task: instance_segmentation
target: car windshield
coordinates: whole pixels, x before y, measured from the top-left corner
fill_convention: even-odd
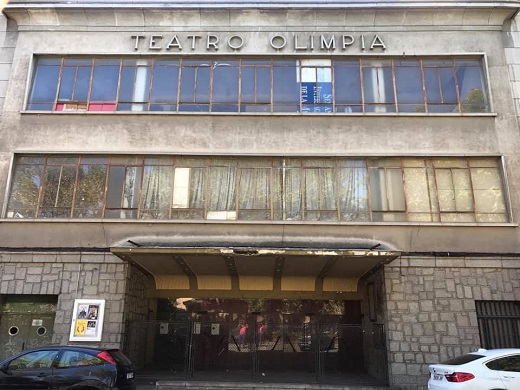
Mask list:
[[[460,365],[468,363],[481,358],[485,356],[483,355],[471,354],[467,354],[458,357],[452,358],[443,362],[442,364],[447,365]]]

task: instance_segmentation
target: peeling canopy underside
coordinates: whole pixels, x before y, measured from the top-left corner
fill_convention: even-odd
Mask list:
[[[295,297],[321,298],[332,297],[359,297],[358,284],[361,277],[379,265],[395,259],[401,253],[392,251],[349,250],[273,249],[229,248],[127,248],[112,248],[112,252],[124,260],[139,266],[152,275],[155,281],[155,296],[226,297]]]

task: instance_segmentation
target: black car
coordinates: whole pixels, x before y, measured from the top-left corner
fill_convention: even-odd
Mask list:
[[[0,389],[19,390],[51,389],[68,390],[135,390],[134,368],[131,362],[120,350],[77,346],[50,346],[26,350],[0,363]]]

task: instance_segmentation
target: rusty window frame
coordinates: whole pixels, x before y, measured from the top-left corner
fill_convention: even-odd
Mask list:
[[[94,57],[90,58],[77,56],[75,57],[60,57],[61,62],[56,89],[56,96],[53,105],[53,111],[57,110],[57,105],[71,105],[70,110],[85,111],[89,110],[94,71],[97,59],[112,59],[119,62],[119,74],[116,101],[114,111],[127,111],[120,109],[119,105],[126,104],[140,104],[144,107],[143,111],[150,110],[150,97],[154,74],[156,58],[150,56],[145,58],[150,64],[123,65],[124,61],[131,57]],[[449,107],[456,107],[456,112],[463,112],[457,76],[458,61],[474,60],[479,63],[481,81],[484,91],[485,104],[482,113],[489,112],[489,86],[484,76],[485,65],[480,57],[473,56],[462,57],[448,57],[428,58],[414,57],[420,64],[420,74],[423,93],[422,101],[416,103],[425,106],[425,113],[438,112],[452,112]],[[399,112],[399,103],[395,75],[395,62],[401,60],[397,58],[381,57],[357,58],[359,65],[362,103],[361,112],[373,112],[368,107],[383,105],[388,108],[395,107],[390,112]],[[299,112],[291,109],[293,103],[279,103],[275,106],[274,97],[274,71],[277,65],[277,58],[256,57],[268,63],[255,65],[244,63],[247,59],[239,59],[238,102],[236,113],[243,112],[242,101],[243,70],[253,68],[255,73],[255,102],[247,104],[266,108],[258,112]],[[203,66],[199,64],[185,64],[186,61],[192,61],[191,58],[175,57],[179,62],[179,70],[177,84],[177,97],[175,111],[169,112],[180,112],[182,105],[201,105],[208,106],[206,112],[212,112],[212,98],[215,61],[221,61],[228,58],[236,62],[236,58],[222,56],[217,59],[197,57],[196,61],[207,61],[209,70],[208,97],[199,102],[196,95],[200,78],[197,71]],[[390,103],[367,103],[365,94],[366,82],[363,70],[368,68],[389,69],[392,79],[393,97],[394,101]],[[143,102],[128,102],[120,100],[120,94],[123,68],[134,67],[136,71],[134,75],[134,90],[137,82],[136,78],[138,68],[145,68],[149,69],[148,85],[144,87],[147,97]],[[336,112],[336,105],[335,92],[338,87],[334,81],[335,62],[325,57],[315,58],[316,61],[325,60],[331,61],[329,66],[301,64],[308,59],[292,57],[295,61],[297,70],[300,75],[300,81],[294,80],[298,85],[300,114],[304,114],[302,110],[303,103],[301,97],[301,73],[304,68],[314,68],[317,73],[317,68],[329,68],[331,75],[331,93],[333,97],[331,103],[317,103],[317,105],[332,106],[332,112]],[[258,83],[258,69],[270,68],[270,87],[271,99],[269,103],[257,103]],[[75,97],[79,68],[90,68],[87,101],[79,100]],[[74,68],[73,89],[71,99],[59,99],[59,93],[64,75],[64,70],[69,68]],[[436,83],[440,101],[431,103],[427,101],[426,74],[427,69],[434,70],[437,79]],[[451,73],[456,102],[446,101],[443,95],[440,72],[444,69]],[[181,101],[181,89],[184,71],[189,68],[195,68],[194,81],[192,88],[191,99]],[[379,67],[370,65],[370,61],[386,61],[390,64]],[[87,64],[79,64],[69,65],[65,63],[70,60],[91,61]],[[435,111],[433,107],[445,107],[449,110]],[[183,110],[182,111],[195,112],[200,110]],[[433,62],[439,60],[439,65]],[[35,87],[34,82],[30,88]],[[288,79],[288,83],[294,82]],[[287,61],[288,57],[282,60]]]
[[[135,212],[136,217],[130,219],[141,219],[144,170],[145,166],[165,166],[171,169],[170,179],[172,183],[175,168],[184,167],[204,169],[204,187],[200,189],[202,199],[207,199],[209,187],[207,177],[209,168],[216,165],[211,157],[174,157],[171,163],[158,164],[147,163],[146,158],[151,156],[134,157],[130,156],[125,157],[117,156],[57,155],[53,156],[35,156],[34,163],[23,162],[17,166],[31,166],[42,167],[37,202],[34,206],[34,214],[36,219],[45,219],[40,214],[40,210],[50,208],[42,205],[48,167],[73,167],[75,171],[72,193],[72,203],[70,207],[59,207],[55,205],[56,210],[66,211],[71,219],[84,219],[88,217],[74,217],[76,209],[85,209],[77,206],[75,200],[78,193],[79,168],[83,163],[83,158],[94,158],[107,159],[107,163],[101,162],[95,164],[106,167],[105,186],[101,195],[103,203],[102,215],[105,219],[107,211],[116,211]],[[474,223],[477,219],[475,203],[475,193],[471,171],[474,167],[468,163],[472,158],[463,157],[457,158],[467,163],[465,167],[455,168],[434,166],[432,162],[440,158],[431,158],[424,159],[425,164],[420,168],[433,171],[433,183],[428,182],[428,200],[431,206],[429,212],[435,220],[440,222],[444,213],[454,213],[458,215],[472,215]],[[373,213],[405,213],[408,222],[406,183],[403,176],[406,168],[404,161],[408,158],[395,158],[396,163],[389,166],[371,166],[371,162],[381,159],[375,158],[366,158],[365,162],[369,213],[373,222]],[[461,210],[445,211],[441,210],[440,205],[433,207],[433,202],[439,202],[439,192],[437,181],[437,170],[456,169],[465,171],[469,174],[470,190],[473,204],[471,210],[467,211]],[[383,170],[385,181],[388,181],[388,169],[400,169],[405,209],[392,209],[384,210],[374,209],[372,198],[371,176],[375,170]],[[232,159],[237,163],[233,166],[236,171],[236,195],[240,189],[239,171],[244,168],[261,169],[270,169],[269,180],[272,186],[268,189],[270,198],[269,203],[270,211],[264,208],[258,209],[246,209],[266,212],[274,221],[274,199],[275,195],[273,183],[276,170],[283,166],[283,157],[255,157],[259,163],[243,165],[243,158],[229,158],[214,156],[217,160]],[[311,212],[338,212],[338,222],[341,222],[339,195],[341,188],[337,187],[335,195],[336,209],[332,210],[326,209],[307,209],[305,202],[306,183],[305,178],[306,170],[310,169],[323,168],[317,166],[306,164],[310,157],[293,158],[299,165],[291,164],[290,169],[300,169],[300,190],[303,197],[300,210],[301,222],[307,221],[306,215]],[[109,186],[112,168],[124,168],[124,176],[121,185],[121,194],[120,207],[107,207]],[[140,170],[139,181],[132,186],[136,191],[137,200],[128,207],[123,207],[128,169]],[[316,157],[320,160],[332,161],[332,165],[324,168],[332,169],[332,181],[338,184],[339,158]],[[208,206],[207,201],[203,200],[203,210],[199,208],[182,208],[186,211],[203,212],[203,219],[207,219]],[[53,163],[50,159],[62,158],[77,159],[73,162]],[[506,197],[505,181],[501,180],[501,189],[506,207],[509,207]],[[503,174],[503,166],[499,161],[496,167],[501,179]],[[235,212],[243,211],[239,206],[238,199],[235,199]],[[22,211],[28,208],[7,208],[13,212]],[[185,163],[186,159],[193,159],[196,163]],[[388,207],[388,191],[384,193]],[[167,217],[172,220],[172,209]],[[36,161],[40,157],[44,157],[40,163]],[[509,215],[504,213],[505,217],[509,220]],[[436,199],[430,198],[433,193]],[[359,161],[364,159],[352,158]],[[318,192],[322,193],[319,187]]]

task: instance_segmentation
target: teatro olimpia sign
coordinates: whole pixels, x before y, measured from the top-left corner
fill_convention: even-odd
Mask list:
[[[379,49],[386,50],[386,45],[381,37],[376,34],[308,34],[302,33],[284,34],[272,33],[265,36],[263,42],[264,47],[278,52],[292,51],[296,52],[309,51],[343,51],[355,46],[362,51]],[[134,50],[167,51],[217,51],[221,49],[237,52],[243,50],[254,39],[235,34],[222,35],[212,34],[189,34],[137,34],[130,36],[134,44]],[[257,50],[262,48],[261,37],[255,34],[254,45]]]

